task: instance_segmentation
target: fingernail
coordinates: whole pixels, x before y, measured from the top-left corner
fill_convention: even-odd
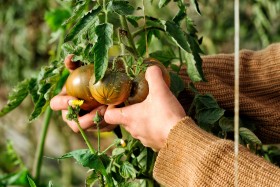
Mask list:
[[[72,106],[73,102],[73,99],[69,99],[71,100],[68,100],[68,105],[71,106]]]

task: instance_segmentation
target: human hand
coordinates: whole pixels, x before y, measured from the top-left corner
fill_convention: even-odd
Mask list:
[[[68,120],[66,116],[68,112],[68,106],[71,105],[71,101],[76,100],[78,99],[72,96],[68,95],[67,96],[65,85],[62,90],[59,94],[52,98],[50,102],[50,106],[53,110],[57,111],[61,110],[63,119],[67,124],[74,132],[78,132],[79,130],[77,126],[76,122]],[[95,115],[97,111],[102,116],[103,116],[107,107],[104,105],[102,105],[95,108],[91,108],[91,110],[85,114],[78,117],[79,123],[80,121],[80,125],[83,129],[87,129],[89,128],[94,129],[95,125],[93,121]],[[65,67],[71,72],[80,66],[81,64],[77,62],[72,62],[72,59],[74,55],[71,54],[66,57],[64,61]],[[115,125],[110,125],[102,121],[99,127],[101,131],[110,131],[115,128]]]
[[[147,97],[143,102],[127,106],[122,108],[118,108],[108,107],[106,111],[104,117],[106,122],[112,124],[122,124],[125,129],[135,138],[140,140],[142,144],[153,149],[153,150],[158,151],[163,147],[170,131],[177,122],[187,115],[186,114],[183,108],[177,99],[172,93],[164,81],[162,75],[160,68],[156,66],[152,66],[147,69],[145,76],[149,86],[149,93]]]

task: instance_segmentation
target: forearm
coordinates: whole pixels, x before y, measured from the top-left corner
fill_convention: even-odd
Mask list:
[[[261,51],[255,51],[244,50],[240,52],[240,114],[247,117],[251,118],[257,126],[257,134],[264,143],[280,143],[280,115],[279,111],[280,103],[280,86],[279,82],[280,78],[280,44],[274,44]],[[217,100],[220,106],[230,111],[233,111],[234,105],[234,58],[233,54],[220,54],[222,55],[204,56],[203,59],[203,69],[208,82],[198,83],[196,85],[197,89],[202,93],[212,93]],[[188,83],[188,78],[186,74],[186,70],[183,68],[179,75]]]
[[[187,117],[186,117],[171,130],[166,145],[159,153],[154,170],[154,177],[162,184],[166,186],[233,186],[234,178],[234,155],[233,142],[217,138],[197,127],[193,120]],[[246,149],[240,146],[239,159],[239,186],[276,186],[280,184],[280,169],[257,156],[252,154]]]

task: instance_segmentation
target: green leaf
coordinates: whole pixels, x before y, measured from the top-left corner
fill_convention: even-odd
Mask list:
[[[158,3],[158,7],[161,8],[162,8],[167,5],[170,1],[171,0],[160,0]]]
[[[178,24],[179,25],[182,20],[187,16],[186,11],[186,10],[185,6],[181,6],[180,5],[179,10],[173,19],[174,23]]]
[[[82,16],[82,14],[86,7],[88,3],[88,1],[81,1],[79,2],[75,5],[74,9],[70,18],[63,22],[62,26],[66,26],[66,25],[75,21],[80,17]]]
[[[171,62],[172,60],[177,59],[177,58],[173,51],[169,50],[170,51],[164,50],[160,50],[150,53],[150,57],[151,57],[155,58],[161,62],[166,66],[168,66]]]
[[[186,87],[184,82],[181,77],[178,76],[178,74],[171,72],[169,73],[171,81],[170,89],[175,96],[177,97],[181,91],[183,91],[185,88]]]
[[[194,99],[196,111],[195,117],[197,120],[199,125],[203,128],[208,131],[211,130],[213,124],[217,122],[224,114],[225,110],[219,107],[218,103],[217,102],[212,95],[208,94],[204,95],[199,94],[195,96],[195,101]]]
[[[233,132],[234,130],[234,122],[233,118],[228,118],[223,116],[219,121],[219,126],[221,127],[222,131],[227,132]]]
[[[133,179],[137,178],[136,177],[136,172],[137,172],[133,166],[132,164],[127,161],[124,161],[121,166],[120,169],[120,174],[123,178],[128,179],[128,178]]]
[[[112,37],[113,33],[113,25],[109,23],[106,23],[96,26],[96,34],[98,38],[96,43],[95,43],[93,51],[94,51],[94,66],[95,78],[95,82],[96,82],[103,78],[103,76],[104,76],[108,66],[108,54],[109,48],[113,45],[113,41]]]
[[[87,149],[80,149],[82,150],[77,150],[67,153],[59,158],[57,159],[73,158],[80,164],[84,167],[87,167],[91,169],[95,169],[95,170],[100,172],[102,175],[107,176],[106,168],[105,168],[103,163],[99,156],[97,154],[93,154]]]
[[[174,42],[181,48],[185,51],[187,52],[191,52],[191,51],[190,47],[186,38],[186,36],[184,32],[180,26],[178,25],[173,21],[166,21],[164,25],[165,25],[165,29],[167,33],[171,36]]]
[[[65,9],[58,8],[47,12],[46,11],[44,18],[49,27],[54,31],[59,30],[57,29],[61,28],[62,23],[68,18],[70,17],[70,13],[69,11]]]
[[[27,97],[29,88],[28,90],[30,80],[26,79],[16,85],[16,86],[10,93],[8,97],[8,100],[6,105],[1,109],[0,113],[0,117],[4,116],[5,115],[20,105],[25,98]]]
[[[86,182],[86,187],[93,187],[96,182],[98,181],[99,177],[99,176],[94,170],[88,177],[87,175]]]
[[[260,145],[262,144],[260,140],[252,131],[247,128],[243,127],[240,127],[239,130],[239,134],[244,141],[248,143],[252,143]]]
[[[40,95],[39,99],[38,100],[35,104],[35,106],[29,118],[29,122],[31,122],[36,119],[45,111],[46,107],[48,104],[48,103],[44,97],[44,95]]]
[[[108,10],[111,11],[112,11],[120,15],[129,15],[133,14],[134,10],[134,7],[130,5],[128,1],[110,1],[109,5],[108,6]]]
[[[130,23],[132,25],[135,27],[138,27],[139,26],[137,21],[143,18],[143,16],[137,16],[130,15],[126,16],[127,19]]]
[[[88,12],[77,22],[66,36],[64,41],[66,42],[71,40],[77,37],[79,37],[86,32],[87,32],[88,29],[93,26],[93,25],[96,21],[97,16],[101,10],[102,9],[100,6],[95,9]]]
[[[32,178],[27,175],[27,177],[30,187],[37,187],[35,183],[32,179]]]
[[[196,62],[192,53],[185,52],[184,54],[185,62],[187,66],[187,73],[190,79],[194,82],[199,82],[199,81],[203,80],[197,67],[197,62]]]

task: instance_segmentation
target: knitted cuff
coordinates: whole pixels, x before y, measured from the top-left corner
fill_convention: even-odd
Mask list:
[[[167,186],[184,186],[188,183],[194,171],[198,166],[196,165],[198,159],[202,158],[203,154],[208,146],[213,141],[217,140],[218,138],[206,132],[198,127],[190,117],[186,117],[176,124],[176,125],[170,132],[165,147],[161,149],[159,153],[155,164],[154,171],[154,176],[156,180],[163,184]],[[188,170],[184,170],[181,168],[186,168],[187,166]]]

